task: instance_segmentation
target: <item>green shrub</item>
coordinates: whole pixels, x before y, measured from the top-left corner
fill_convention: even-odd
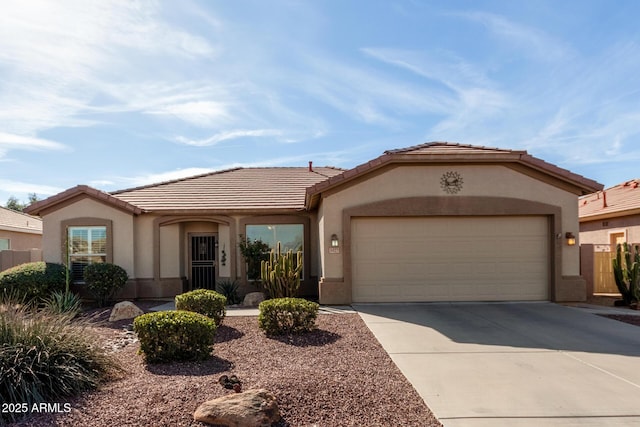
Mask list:
[[[95,345],[96,340],[85,322],[71,321],[71,316],[52,314],[45,310],[37,312],[27,306],[0,300],[0,402],[26,405],[29,409],[35,404],[59,401],[63,398],[75,395],[86,390],[94,389],[100,382],[108,378],[110,374],[120,369],[115,361],[106,354],[105,350]],[[0,424],[13,421],[24,414],[0,412]]]
[[[45,308],[54,314],[68,314],[74,317],[81,311],[81,299],[77,294],[70,292],[54,291],[49,298],[45,299],[44,304]]]
[[[317,303],[312,302],[299,298],[277,298],[275,299],[267,300],[260,303],[258,320],[259,326],[266,334],[271,335],[293,334],[298,333],[308,332],[314,329],[319,307]]]
[[[210,356],[216,330],[216,325],[213,320],[201,314],[187,311],[164,311],[144,314],[134,319],[134,328],[140,343],[140,350],[145,356],[146,361],[150,363],[190,360],[205,360]]]
[[[28,300],[33,299],[39,302],[50,296],[52,292],[65,290],[66,270],[65,266],[61,264],[41,262],[34,262],[22,264],[6,270],[0,273],[0,291],[12,293]]]
[[[84,271],[84,278],[88,292],[93,296],[100,307],[106,306],[109,299],[113,297],[116,293],[124,287],[128,279],[128,275],[123,268],[113,264],[107,263],[94,263],[87,266]]]
[[[237,280],[224,279],[219,281],[216,285],[217,291],[226,297],[228,304],[239,304],[242,300],[238,294],[238,290],[239,286]]]
[[[178,295],[175,298],[176,309],[190,311],[202,314],[214,320],[216,326],[220,326],[226,314],[225,307],[227,300],[225,296],[215,291],[203,289],[199,289]]]

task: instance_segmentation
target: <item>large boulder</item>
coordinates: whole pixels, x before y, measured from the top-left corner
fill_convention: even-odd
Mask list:
[[[202,403],[196,410],[193,417],[196,421],[230,427],[254,427],[269,426],[279,421],[281,417],[275,396],[270,392],[264,389],[253,389],[240,393],[235,393],[227,395]]]
[[[243,301],[243,306],[248,307],[257,307],[261,302],[265,300],[265,296],[264,293],[260,292],[253,292],[246,294],[246,295]]]
[[[122,301],[124,302],[117,303],[112,310],[109,319],[110,322],[113,322],[126,319],[131,319],[143,314],[145,313],[141,309],[131,302],[127,301]]]

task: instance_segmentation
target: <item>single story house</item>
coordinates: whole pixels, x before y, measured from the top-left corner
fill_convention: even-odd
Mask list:
[[[0,207],[0,251],[5,250],[19,250],[40,249],[42,242],[42,219],[27,214],[2,207]]]
[[[326,167],[286,168],[238,168],[108,193],[81,185],[29,206],[28,211],[44,219],[44,260],[60,262],[65,259],[67,242],[72,242],[68,255],[72,265],[81,266],[93,262],[112,262],[125,268],[131,278],[124,296],[141,298],[170,297],[206,282],[230,278],[246,282],[246,268],[237,246],[242,236],[304,251],[302,294],[318,297],[322,304],[345,304],[357,302],[546,300],[559,301],[585,300],[585,282],[579,275],[579,249],[569,237],[578,232],[578,197],[602,189],[599,183],[545,162],[521,151],[436,142],[385,152],[382,156],[349,170]]]
[[[617,244],[626,242],[634,244],[640,244],[640,179],[633,179],[611,187],[579,198],[579,213],[581,253],[581,273],[587,281],[588,295],[594,294],[598,295],[615,294],[619,292],[615,282],[612,267],[612,260],[615,256]]]
[[[2,207],[0,207],[0,271],[25,262],[40,259],[40,249],[42,245],[42,231],[43,227],[41,219],[27,214]]]

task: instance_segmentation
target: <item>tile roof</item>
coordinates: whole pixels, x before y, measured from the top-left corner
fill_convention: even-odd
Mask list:
[[[635,214],[640,214],[640,179],[633,179],[601,191],[584,196],[579,199],[579,216],[581,221],[596,219],[596,217],[610,217],[623,216]]]
[[[448,142],[431,142],[409,147],[385,151],[384,154],[399,154],[420,155],[424,154],[437,155],[468,154],[507,153],[513,153],[526,154],[526,151],[520,151],[490,147],[478,146]]]
[[[430,142],[405,148],[385,151],[382,156],[332,177],[307,189],[307,207],[311,208],[317,203],[320,193],[353,180],[371,171],[392,163],[447,163],[451,162],[470,163],[516,163],[550,176],[568,184],[584,194],[602,189],[602,185],[597,182],[554,165],[532,156],[523,150],[512,150],[447,142]]]
[[[23,213],[15,211],[2,207],[0,207],[0,229],[9,231],[24,232],[34,234],[42,234],[42,219]]]
[[[272,168],[239,168],[215,172],[162,183],[113,192],[112,196],[136,206],[146,211],[187,210],[251,211],[276,209],[285,210],[302,210],[305,206],[305,188],[343,172],[345,170],[331,167],[314,167],[311,172],[308,167],[274,167]]]

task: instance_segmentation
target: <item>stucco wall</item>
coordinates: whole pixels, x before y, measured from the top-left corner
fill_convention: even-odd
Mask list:
[[[24,233],[13,231],[4,230],[0,229],[0,239],[10,239],[10,245],[9,249],[14,250],[19,250],[40,249],[42,246],[42,235],[40,234]]]
[[[498,165],[412,165],[410,166],[396,166],[371,174],[365,179],[355,184],[339,188],[324,195],[318,217],[318,223],[321,234],[320,247],[324,246],[323,251],[322,276],[326,279],[340,279],[344,277],[343,251],[339,254],[329,254],[327,248],[331,235],[335,233],[343,241],[342,215],[344,209],[369,203],[392,199],[433,196],[444,197],[472,196],[479,197],[503,197],[521,199],[558,206],[561,210],[561,229],[563,234],[568,231],[578,234],[578,196],[569,192],[504,166]],[[572,247],[561,245],[562,257],[561,274],[565,276],[579,275],[579,249],[577,245]],[[455,171],[462,175],[463,180],[462,191],[453,195],[448,195],[441,188],[440,179],[444,173],[449,171]]]
[[[640,243],[640,215],[633,215],[619,218],[611,218],[594,221],[584,222],[580,224],[580,233],[579,240],[580,244],[610,244],[610,234],[615,233],[625,233],[627,242],[632,243]]]
[[[124,268],[131,279],[135,278],[134,246],[133,242],[134,236],[134,230],[133,215],[107,205],[88,197],[74,203],[47,214],[43,215],[43,260],[50,262],[62,262],[64,257],[62,250],[64,238],[61,222],[67,220],[72,220],[76,218],[98,218],[112,221],[113,231],[113,263]]]

